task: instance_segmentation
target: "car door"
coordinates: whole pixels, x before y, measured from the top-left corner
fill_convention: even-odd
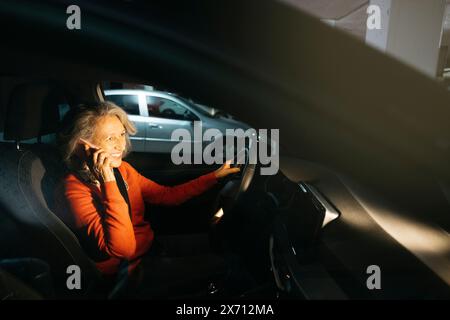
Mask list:
[[[137,133],[133,136],[130,136],[133,151],[141,152],[145,152],[145,140],[147,132],[147,123],[148,119],[143,113],[140,106],[143,104],[139,102],[144,98],[142,94],[134,92],[122,92],[124,91],[115,92],[113,90],[109,91],[105,91],[106,98],[124,109],[127,113],[129,118],[133,123],[137,129]]]
[[[175,145],[179,143],[179,140],[173,140],[171,139],[173,131],[177,129],[184,129],[188,131],[193,142],[194,136],[194,121],[199,120],[198,116],[181,103],[174,100],[166,96],[151,94],[147,94],[145,99],[146,109],[148,116],[146,140],[145,148],[147,152],[158,153],[170,153]]]

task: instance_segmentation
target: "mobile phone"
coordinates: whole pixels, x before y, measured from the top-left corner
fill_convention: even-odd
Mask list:
[[[98,150],[99,149],[100,149],[99,147],[92,143],[86,140],[87,139],[80,138],[79,141],[80,139],[80,143],[88,145],[90,148]]]

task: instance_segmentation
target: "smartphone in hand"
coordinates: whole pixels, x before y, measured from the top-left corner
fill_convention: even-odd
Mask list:
[[[87,139],[80,138],[79,141],[79,143],[86,146],[86,144],[89,148],[94,150],[95,151],[99,150],[100,148],[94,144],[86,140]],[[86,155],[89,156],[92,154],[88,153],[88,148],[87,150],[85,146]]]

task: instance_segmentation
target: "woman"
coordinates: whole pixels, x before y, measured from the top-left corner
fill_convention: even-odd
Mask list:
[[[152,245],[154,234],[150,224],[144,220],[144,202],[162,205],[177,205],[204,192],[214,185],[218,179],[239,171],[239,168],[233,168],[227,163],[215,171],[183,184],[173,187],[162,186],[142,176],[129,164],[123,160],[130,148],[129,135],[136,134],[136,129],[128,119],[127,115],[121,108],[110,102],[104,102],[94,107],[84,107],[69,111],[63,122],[63,128],[59,137],[63,159],[69,170],[60,187],[56,191],[56,212],[75,233],[86,252],[94,261],[102,274],[112,276],[125,269],[129,273],[141,262],[141,258],[148,252]]]

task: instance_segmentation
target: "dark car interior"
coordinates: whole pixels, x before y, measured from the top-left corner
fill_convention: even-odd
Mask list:
[[[89,258],[83,253],[74,234],[52,212],[54,192],[58,182],[63,176],[65,172],[56,144],[56,134],[61,121],[61,111],[71,100],[66,98],[71,89],[54,80],[46,79],[33,80],[4,77],[2,81],[2,92],[7,102],[5,123],[3,131],[2,154],[2,171],[4,175],[2,182],[2,203],[6,205],[2,212],[5,239],[12,233],[12,239],[1,243],[13,245],[1,256],[11,264],[11,259],[37,257],[49,264],[48,276],[57,285],[54,290],[55,297],[64,297],[70,293],[65,286],[65,266],[76,264],[82,268],[86,296],[101,294],[99,275]],[[217,240],[214,244],[218,251],[223,251],[222,244],[213,228],[223,228],[216,224],[212,225],[212,219],[218,205],[227,205],[217,202],[225,182],[186,203],[176,207],[149,207],[146,216],[158,234],[207,233]],[[198,165],[194,166],[176,166],[170,163],[170,154],[133,153],[126,159],[144,175],[162,184],[169,185],[179,184],[211,171],[219,166]],[[98,96],[85,99],[94,101]],[[229,192],[222,197],[232,197]],[[229,185],[226,189],[235,188]],[[18,241],[10,241],[18,237]],[[8,91],[8,87],[14,88]]]
[[[279,47],[303,72],[291,72],[279,59],[274,47],[269,48],[250,18],[241,36],[256,33],[253,43],[262,55],[253,60],[251,45],[216,26],[217,38],[207,34],[202,25],[184,29],[185,19],[179,19],[171,30],[160,14],[174,8],[162,5],[154,7],[152,25],[140,25],[100,11],[96,5],[86,6],[93,14],[85,19],[88,27],[84,34],[66,36],[65,31],[52,28],[58,19],[41,22],[41,16],[23,17],[18,4],[3,12],[2,24],[12,24],[27,41],[11,35],[5,36],[0,71],[0,299],[109,299],[124,298],[120,282],[112,287],[105,285],[95,266],[82,249],[75,235],[52,211],[53,191],[65,171],[54,141],[65,109],[103,101],[102,82],[108,81],[151,84],[207,101],[257,128],[280,128],[280,170],[273,176],[259,175],[260,165],[244,164],[241,174],[220,183],[206,193],[177,207],[148,206],[146,216],[158,234],[207,233],[215,253],[234,258],[234,282],[228,282],[225,275],[216,282],[218,291],[208,291],[209,282],[193,288],[191,297],[209,298],[324,299],[448,299],[450,295],[449,273],[449,171],[445,164],[449,153],[433,147],[434,139],[449,133],[444,121],[449,95],[406,67],[357,44],[350,38],[321,26],[308,16],[290,12],[282,4],[263,5],[261,9],[282,26],[272,34]],[[345,97],[345,82],[334,75],[324,84],[320,79],[333,68],[338,75],[341,63],[352,63],[356,66],[348,81],[361,83],[366,54],[379,69],[390,69],[392,81],[409,81],[425,90],[421,98],[397,101],[389,111],[359,108],[364,102],[369,107],[383,97],[365,101],[369,93],[363,84],[355,97]],[[218,166],[171,164],[170,155],[133,152],[125,159],[142,174],[162,184],[175,185],[211,171]],[[312,28],[324,33],[331,44],[339,40],[344,54],[322,61],[320,45],[307,36]],[[434,116],[418,107],[426,94],[434,95],[440,115],[431,129],[426,124],[415,131],[410,128],[411,119],[428,119]],[[78,265],[83,271],[81,290],[69,290],[66,285],[68,265]],[[367,267],[378,264],[382,271],[383,290],[369,290]],[[306,43],[283,45],[284,29],[298,24]],[[192,15],[217,17],[217,9],[203,4]],[[378,80],[380,86],[393,87],[378,73],[367,78],[367,82]],[[44,9],[52,18],[59,6],[50,0]],[[98,46],[109,48],[108,54],[85,50]],[[226,10],[217,23],[223,23],[223,17],[234,17],[234,11]],[[61,50],[62,45],[75,45],[79,50]],[[214,216],[220,207],[224,217],[215,221]],[[251,5],[243,5],[242,14],[251,12]],[[229,50],[222,50],[217,40],[223,40]],[[98,35],[115,34],[114,39]],[[262,67],[266,58],[273,63]],[[42,28],[33,30],[37,23],[42,23]],[[242,108],[234,102],[239,101],[248,108]],[[48,45],[39,45],[38,37]]]
[[[232,293],[238,296],[271,298],[280,297],[318,299],[377,298],[364,285],[364,264],[369,265],[374,252],[384,255],[388,252],[390,273],[383,275],[393,287],[385,289],[383,298],[417,298],[427,294],[427,299],[445,296],[448,288],[413,255],[397,244],[367,212],[356,192],[360,191],[331,171],[311,163],[287,157],[283,160],[283,171],[274,176],[259,176],[255,167],[243,171],[241,177],[220,184],[206,193],[177,207],[149,207],[147,217],[158,234],[208,233],[213,247],[219,254],[234,254],[248,286]],[[3,297],[53,298],[114,298],[121,289],[102,287],[101,277],[78,243],[76,237],[52,212],[52,197],[57,183],[65,171],[54,140],[60,121],[60,109],[73,101],[70,97],[71,86],[53,79],[34,79],[2,77],[2,101],[6,101],[1,157],[2,251],[2,272],[6,290]],[[212,170],[208,165],[172,165],[168,154],[131,153],[127,160],[143,174],[162,184],[175,185]],[[81,266],[83,273],[82,292],[66,290],[66,267],[73,264]],[[232,190],[240,187],[234,182],[247,178],[251,185],[237,196]],[[224,207],[225,214],[219,223],[213,223],[213,216],[219,207]],[[352,238],[367,242],[355,256]],[[419,272],[422,276],[411,285],[409,278]],[[30,279],[33,272],[37,273],[40,283]],[[85,88],[83,92],[98,92],[93,88]],[[99,97],[84,96],[85,101]],[[93,81],[86,86],[95,86]],[[354,228],[359,225],[365,228]]]

